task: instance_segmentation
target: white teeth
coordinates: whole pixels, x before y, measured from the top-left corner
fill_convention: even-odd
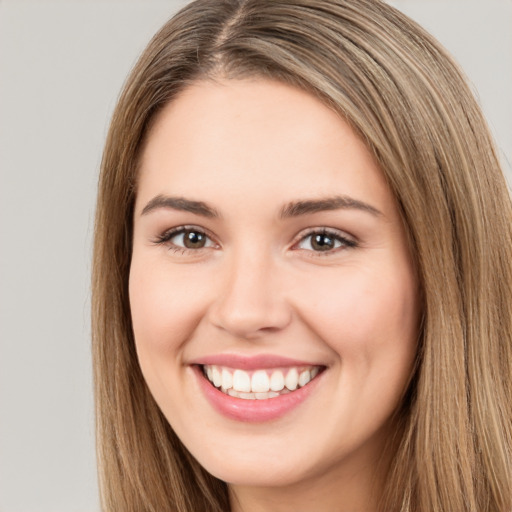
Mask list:
[[[251,392],[251,379],[248,373],[242,370],[236,369],[233,375],[233,388],[238,391],[243,392]]]
[[[255,395],[256,399],[263,400],[263,399],[274,398],[280,395],[278,394],[280,393],[270,391],[270,392],[255,393]]]
[[[203,371],[210,382],[224,393],[237,398],[262,400],[272,398],[295,391],[299,387],[303,387],[316,377],[320,371],[320,367],[316,366],[312,366],[308,368],[293,367],[288,369],[267,369],[256,370],[252,373],[238,369],[234,370],[229,368],[215,365],[204,365]]]
[[[222,368],[222,387],[225,389],[229,389],[233,387],[233,376],[231,372],[224,368],[223,370]]]
[[[219,387],[221,386],[222,382],[221,374],[217,367],[214,366],[212,370],[212,378],[214,386]]]
[[[311,379],[311,374],[309,370],[305,370],[301,372],[298,379],[298,383],[300,387],[302,387],[306,385]]]
[[[252,375],[251,384],[251,388],[252,392],[256,392],[257,393],[261,392],[265,393],[269,391],[270,387],[270,380],[265,370],[258,370]]]
[[[296,389],[298,385],[298,371],[294,368],[292,368],[287,374],[285,380],[285,382],[286,388],[292,391]]]
[[[272,374],[270,380],[270,389],[275,392],[280,391],[284,388],[285,384],[285,382],[283,374],[280,370],[279,370],[272,372]]]

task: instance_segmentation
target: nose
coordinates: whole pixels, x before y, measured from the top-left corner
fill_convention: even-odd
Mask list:
[[[283,329],[290,323],[292,316],[291,308],[286,298],[286,292],[277,265],[272,262],[270,257],[259,253],[248,256],[234,257],[225,262],[225,266],[219,278],[220,284],[216,298],[211,306],[210,315],[211,322],[218,328],[223,330],[237,338],[250,340],[260,338]]]

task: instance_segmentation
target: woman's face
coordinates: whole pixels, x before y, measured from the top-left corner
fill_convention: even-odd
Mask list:
[[[346,122],[312,95],[286,85],[266,80],[230,80],[221,82],[203,81],[189,87],[159,114],[143,151],[134,218],[133,253],[130,276],[130,301],[137,352],[145,379],[158,405],[185,446],[210,473],[236,486],[285,486],[331,476],[367,474],[374,466],[389,435],[390,421],[407,384],[415,357],[419,310],[418,285],[395,201],[373,156]]]

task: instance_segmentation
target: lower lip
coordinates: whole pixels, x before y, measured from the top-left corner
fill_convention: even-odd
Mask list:
[[[323,372],[305,386],[294,391],[274,398],[259,400],[244,399],[233,397],[222,392],[216,388],[205,378],[201,368],[194,364],[193,369],[196,375],[200,388],[213,407],[224,416],[243,422],[264,422],[280,418],[300,405],[309,397],[316,386],[318,381],[322,377]]]

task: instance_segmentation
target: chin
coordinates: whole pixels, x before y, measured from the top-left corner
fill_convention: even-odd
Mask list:
[[[298,471],[297,466],[289,463],[280,464],[275,459],[271,458],[266,460],[238,457],[234,459],[223,458],[215,461],[207,461],[205,465],[199,461],[204,468],[212,475],[230,485],[236,486],[259,487],[287,487],[299,482],[306,478],[306,472]]]

